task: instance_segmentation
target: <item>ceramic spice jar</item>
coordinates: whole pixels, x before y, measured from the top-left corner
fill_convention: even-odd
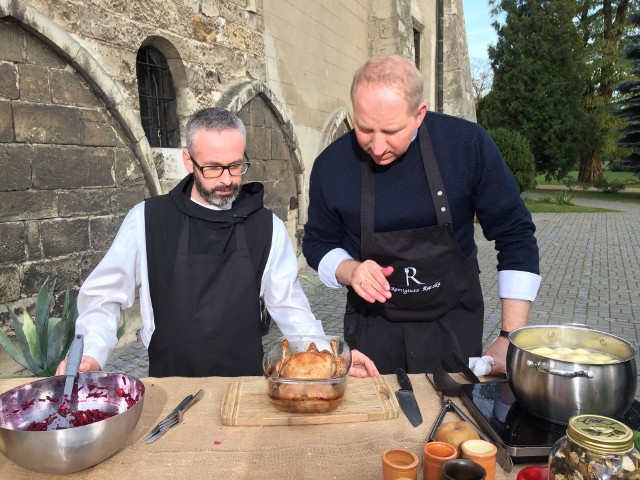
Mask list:
[[[460,446],[461,452],[461,457],[470,459],[479,464],[486,470],[486,480],[494,480],[495,478],[497,447],[492,443],[484,440],[476,439],[464,441]]]
[[[433,441],[423,445],[423,480],[442,480],[442,464],[448,460],[457,458],[457,449],[451,445],[444,442]]]
[[[412,480],[417,480],[417,474],[419,459],[412,451],[402,448],[395,448],[384,451],[382,455],[382,464],[383,480],[398,480],[408,478]]]

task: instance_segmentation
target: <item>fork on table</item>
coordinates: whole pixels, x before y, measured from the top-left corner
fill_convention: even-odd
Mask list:
[[[182,423],[184,412],[194,403],[201,399],[204,393],[202,389],[194,395],[189,395],[168,415],[155,426],[144,438],[147,443],[151,443],[159,438],[170,429]]]

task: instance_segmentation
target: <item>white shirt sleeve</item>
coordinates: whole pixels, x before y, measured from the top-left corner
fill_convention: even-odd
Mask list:
[[[80,289],[77,300],[79,315],[76,324],[76,332],[84,335],[84,354],[94,357],[100,365],[104,366],[110,354],[117,344],[116,334],[122,310],[132,307],[136,297],[136,289],[140,286],[141,304],[141,313],[143,320],[142,333],[149,330],[149,324],[154,325],[148,286],[144,221],[144,201],[134,207],[126,216],[112,244],[102,260],[85,281]]]
[[[321,322],[314,317],[308,301],[299,283],[297,259],[290,239],[284,223],[274,213],[272,240],[269,256],[262,277],[261,292],[268,310],[274,320],[284,335],[325,335]]]
[[[318,274],[321,281],[327,286],[331,288],[341,288],[345,286],[339,282],[336,277],[336,272],[339,265],[342,261],[353,258],[347,251],[341,248],[335,248],[327,253],[321,260],[318,267]]]
[[[540,275],[534,274],[529,272],[512,270],[504,270],[498,272],[499,297],[502,299],[510,299],[528,301],[533,302],[537,295],[542,279]]]

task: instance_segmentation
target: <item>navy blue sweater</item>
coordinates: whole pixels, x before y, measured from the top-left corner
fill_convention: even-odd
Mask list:
[[[453,228],[457,242],[465,255],[471,254],[475,246],[473,220],[476,213],[487,240],[495,240],[495,247],[498,252],[498,270],[516,270],[539,274],[539,255],[531,216],[521,200],[518,187],[499,150],[485,130],[477,124],[460,118],[429,112],[424,121],[427,127],[441,174],[453,219]],[[309,265],[316,270],[322,258],[333,248],[344,248],[353,258],[361,260],[360,252],[361,165],[356,156],[356,151],[361,151],[352,130],[335,141],[321,153],[314,163],[310,179],[310,203],[303,241],[303,252]],[[438,224],[420,154],[419,142],[417,136],[405,154],[389,165],[374,167],[375,204],[374,231],[379,232],[429,227]]]

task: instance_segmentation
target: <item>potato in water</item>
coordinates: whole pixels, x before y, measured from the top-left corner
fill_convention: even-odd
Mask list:
[[[528,348],[527,350],[535,354],[549,358],[570,362],[586,364],[608,364],[615,363],[619,361],[616,357],[602,352],[589,350],[584,348],[574,348],[558,346],[559,347],[540,347]]]

